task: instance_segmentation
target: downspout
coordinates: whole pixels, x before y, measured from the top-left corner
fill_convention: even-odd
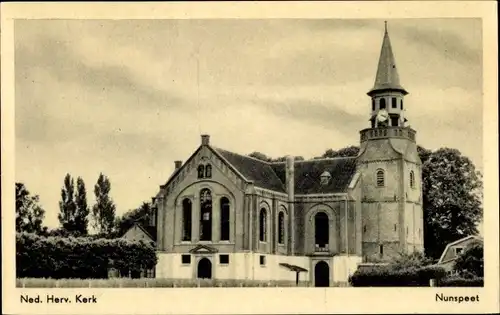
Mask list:
[[[348,230],[348,204],[347,206],[348,198],[346,194],[345,201],[345,230],[346,248],[346,253],[348,257],[349,255],[349,244],[348,235],[349,237]]]

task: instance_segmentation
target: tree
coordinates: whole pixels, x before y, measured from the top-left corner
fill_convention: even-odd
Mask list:
[[[282,162],[286,161],[287,156],[284,156],[276,158],[272,158],[262,153],[258,152],[253,152],[248,155],[248,156],[267,162]],[[295,156],[294,159],[298,161],[304,160],[304,157],[300,156]]]
[[[100,234],[109,235],[113,232],[114,227],[115,215],[116,208],[112,200],[109,195],[111,189],[111,185],[109,179],[104,175],[101,172],[95,186],[94,191],[96,199],[96,204],[92,207],[92,212],[94,227]]]
[[[424,241],[426,256],[434,258],[438,258],[447,244],[465,236],[477,234],[477,223],[482,219],[482,183],[481,176],[470,159],[464,156],[456,149],[442,148],[430,154],[422,168],[422,178],[424,221]]]
[[[122,236],[135,222],[140,224],[143,226],[149,226],[151,221],[151,217],[153,214],[154,210],[150,202],[143,202],[138,208],[131,210],[127,211],[122,217],[118,218],[115,223],[116,229],[116,236]]]
[[[16,231],[19,232],[35,233],[40,234],[44,232],[47,228],[42,226],[45,213],[44,209],[39,204],[39,195],[31,195],[23,183],[16,183]]]
[[[350,146],[337,150],[329,149],[325,151],[325,153],[320,157],[318,158],[325,158],[346,157],[354,157],[358,155],[360,148],[357,146]]]
[[[75,197],[76,210],[75,215],[75,228],[78,233],[82,235],[88,235],[88,217],[90,210],[87,203],[87,196],[85,184],[82,178],[78,176],[77,181],[77,189]]]
[[[461,275],[466,277],[471,275],[478,277],[484,277],[484,257],[483,246],[482,242],[477,241],[470,244],[465,249],[459,256],[456,260],[454,266],[454,270]]]
[[[59,203],[60,212],[58,216],[61,228],[65,230],[70,234],[79,234],[79,230],[76,223],[77,210],[77,206],[75,202],[75,192],[74,181],[70,174],[66,174],[63,187],[61,190],[61,200]]]
[[[249,156],[263,161],[270,162],[271,160],[271,158],[262,153],[258,152],[253,152],[248,155]]]

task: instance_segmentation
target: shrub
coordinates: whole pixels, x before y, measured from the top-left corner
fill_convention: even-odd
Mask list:
[[[354,274],[349,277],[349,282],[352,286],[359,287],[388,286],[386,287],[401,286],[429,286],[430,279],[436,279],[438,280],[444,277],[446,273],[444,269],[439,267],[431,266],[416,268],[415,267],[395,269],[390,266],[381,266],[377,268],[363,269],[358,269]]]
[[[142,241],[131,241],[123,239],[95,239],[84,237],[62,237],[54,236],[46,237],[24,233],[18,233],[16,239],[16,271],[17,277],[44,278],[60,279],[65,278],[108,278],[108,269],[113,268],[121,270],[139,271],[143,269],[151,269],[156,265],[157,261],[156,253],[153,244]]]
[[[433,264],[432,263],[432,260],[426,257],[424,253],[420,252],[414,252],[409,254],[405,253],[401,253],[389,263],[389,267],[393,269],[398,269],[419,268]]]
[[[437,284],[441,287],[483,287],[484,285],[484,281],[482,277],[465,278],[458,276],[454,276],[452,277],[448,277],[444,279],[443,279]]]

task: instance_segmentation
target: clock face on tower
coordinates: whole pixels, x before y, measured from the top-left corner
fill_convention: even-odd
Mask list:
[[[388,117],[388,114],[386,110],[380,110],[377,115],[377,121],[379,122],[383,122],[387,121]]]

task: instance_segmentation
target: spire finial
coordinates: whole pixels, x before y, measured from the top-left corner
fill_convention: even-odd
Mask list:
[[[385,33],[389,32],[387,30],[387,21],[384,21],[385,27]]]

